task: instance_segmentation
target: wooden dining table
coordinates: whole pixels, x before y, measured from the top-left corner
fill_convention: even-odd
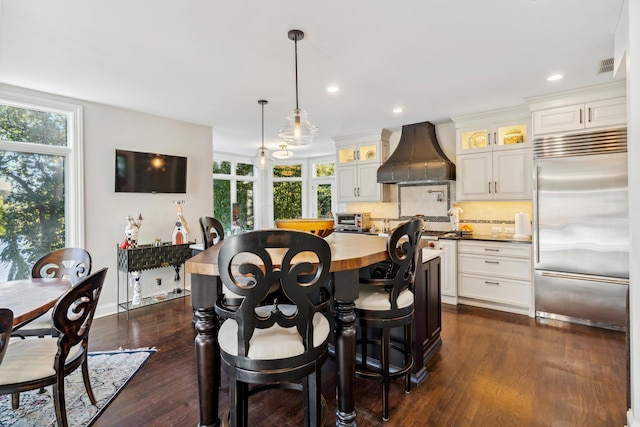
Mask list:
[[[325,238],[331,247],[332,259],[330,270],[333,276],[331,288],[332,297],[335,303],[335,342],[337,398],[336,426],[356,426],[355,398],[354,394],[355,384],[356,351],[355,306],[354,302],[358,296],[358,269],[388,259],[386,248],[386,237],[358,234],[334,233]],[[219,350],[217,339],[219,321],[214,308],[217,295],[221,291],[217,278],[218,274],[218,250],[223,241],[186,261],[186,272],[191,278],[191,296],[196,320],[195,327],[197,334],[195,341],[199,394],[200,416],[199,426],[217,426],[222,425],[218,416]]]
[[[0,308],[10,308],[14,312],[13,329],[15,330],[35,319],[45,313],[54,306],[57,301],[66,291],[72,287],[71,281],[67,279],[57,278],[31,278],[27,279],[0,282]]]

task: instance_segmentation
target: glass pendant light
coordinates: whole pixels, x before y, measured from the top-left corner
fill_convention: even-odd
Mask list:
[[[310,123],[307,119],[307,112],[299,108],[298,85],[297,42],[304,38],[304,33],[299,30],[290,30],[288,33],[288,38],[294,41],[295,47],[295,77],[296,107],[287,115],[287,123],[280,129],[278,134],[287,144],[296,146],[309,144],[318,133],[318,128]]]
[[[261,147],[257,149],[256,155],[252,159],[252,163],[260,169],[266,169],[275,163],[274,159],[271,156],[268,149],[264,145],[264,105],[269,102],[266,100],[259,100],[258,102],[262,108],[262,142]]]
[[[292,157],[293,157],[293,152],[289,151],[286,144],[281,144],[280,146],[279,144],[280,150],[276,151],[273,152],[272,156],[277,159],[288,159]]]

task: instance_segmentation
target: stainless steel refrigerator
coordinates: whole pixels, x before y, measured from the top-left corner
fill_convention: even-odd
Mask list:
[[[626,129],[614,130],[534,139],[534,237],[534,279],[536,316],[568,321],[624,331],[627,313],[626,297],[629,283],[629,222],[628,211],[627,142]]]

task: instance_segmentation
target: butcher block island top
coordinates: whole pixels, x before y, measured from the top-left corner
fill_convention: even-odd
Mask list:
[[[334,272],[358,269],[388,259],[386,251],[386,243],[387,237],[345,233],[334,233],[324,239],[329,243],[332,254],[332,259],[330,271]],[[217,263],[218,251],[219,247],[215,246],[187,260],[186,265],[186,273],[218,276]],[[426,246],[426,242],[421,242]]]

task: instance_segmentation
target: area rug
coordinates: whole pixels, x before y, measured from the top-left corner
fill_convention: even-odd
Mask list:
[[[94,407],[90,402],[83,384],[80,368],[65,378],[65,399],[69,426],[90,426],[94,421],[156,350],[152,349],[138,349],[134,350],[121,350],[109,352],[97,352],[89,353],[88,365],[92,388],[98,404]],[[45,387],[45,392],[41,393],[37,390],[20,393],[20,407],[16,410],[11,409],[11,395],[0,395],[0,426],[29,427],[37,426],[47,427],[56,425],[56,421],[52,386]]]

